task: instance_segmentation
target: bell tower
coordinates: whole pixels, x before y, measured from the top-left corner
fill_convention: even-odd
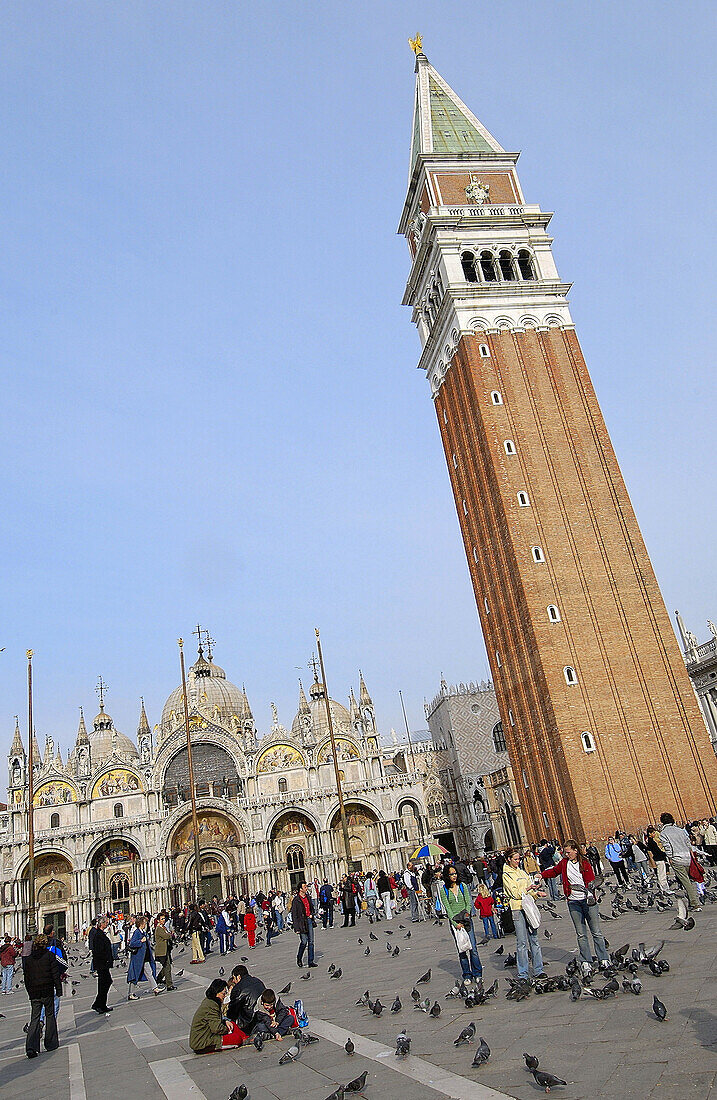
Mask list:
[[[681,820],[716,813],[717,762],[679,650],[580,348],[566,297],[570,287],[557,275],[548,228],[552,215],[524,199],[516,171],[518,154],[506,152],[430,64],[418,40],[416,48],[416,89],[408,191],[398,231],[406,237],[412,262],[405,297],[423,345],[419,366],[426,374],[436,412],[503,725],[530,840],[546,835],[585,840],[656,821],[665,809]]]

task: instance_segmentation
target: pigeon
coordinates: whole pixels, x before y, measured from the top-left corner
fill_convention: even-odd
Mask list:
[[[371,950],[369,946],[366,946],[364,953],[364,956],[369,956],[371,952]]]
[[[225,971],[224,967],[220,967],[218,972],[219,974],[219,976],[224,976]]]
[[[571,984],[571,1000],[576,1001],[580,998],[583,992],[583,988],[580,982],[577,977],[573,977]]]
[[[184,974],[184,968],[180,969],[176,972],[175,977],[179,978],[180,977]]]
[[[399,1012],[402,1008],[402,1003],[398,994],[397,994],[395,999],[392,1005],[390,1010],[392,1014]]]
[[[493,953],[496,955],[502,955],[504,951],[504,945],[502,945]]]
[[[684,930],[688,931],[693,929],[695,926],[695,921],[693,917],[689,917],[684,923]]]
[[[369,932],[369,938],[373,941],[378,941],[378,937],[372,932]]]
[[[326,1100],[343,1100],[345,1092],[344,1086],[339,1085],[335,1091],[326,1098]]]
[[[544,930],[544,935],[547,940],[550,940],[552,937],[552,932],[551,934],[547,928],[545,929]]]
[[[342,977],[343,972],[341,967],[337,968],[330,976],[330,980],[339,979]]]
[[[367,1070],[361,1073],[360,1076],[348,1083],[345,1087],[345,1092],[362,1092],[366,1083],[368,1072]]]
[[[425,1001],[419,1002],[414,1005],[414,1010],[419,1010],[423,1012],[428,1012],[430,1007],[430,998],[426,998]]]
[[[386,929],[384,929],[384,933],[389,936],[391,936],[394,934],[392,930]]]
[[[247,962],[249,961],[248,957],[242,956],[240,958],[241,963],[242,962]]]
[[[406,932],[404,938],[407,938],[405,939],[411,938],[412,933],[411,932],[410,930]]]
[[[434,1018],[438,1018],[441,1014],[441,1007],[438,1001],[436,999],[430,1009],[429,1015]]]
[[[623,988],[626,992],[630,992],[636,995],[640,995],[642,991],[642,984],[639,978],[633,977],[631,980],[623,979]]]
[[[656,1018],[662,1022],[667,1018],[667,1009],[663,1002],[655,995],[653,998],[652,1010]]]
[[[301,980],[310,980],[311,976],[310,971],[307,971],[306,974],[305,974],[301,976]]]
[[[264,1044],[264,1038],[263,1033],[259,1033],[254,1036],[253,1042],[255,1047],[258,1052],[262,1051]]]
[[[499,985],[497,977],[492,984],[485,992],[486,997],[489,996],[495,996],[497,993]]]
[[[524,1057],[527,1069],[531,1072],[539,1067],[539,1060],[537,1057],[527,1053],[524,1053],[523,1056]]]
[[[650,961],[656,959],[663,949],[665,945],[665,941],[663,939],[658,945],[650,949],[650,951],[646,953],[646,960]]]
[[[319,1042],[319,1037],[311,1034],[305,1031],[303,1033],[299,1028],[294,1034],[301,1046],[307,1046]]]
[[[293,1045],[279,1059],[279,1065],[283,1065],[293,1063],[299,1056],[300,1051],[298,1045]]]
[[[388,952],[391,953],[392,949],[392,946],[387,940],[385,945]]]
[[[284,995],[289,993],[291,988],[291,982],[290,982],[284,987],[278,991],[278,996]]]
[[[375,1016],[380,1017],[383,1010],[385,1006],[381,1003],[379,998],[377,998],[373,1005],[372,1011]]]
[[[347,1055],[352,1056],[355,1051],[355,1046],[353,1042],[349,1036],[346,1041],[344,1048]]]
[[[397,1035],[395,1055],[399,1057],[407,1056],[410,1052],[411,1039],[408,1036],[405,1031]]]
[[[420,977],[416,982],[416,985],[421,984],[425,984],[429,982],[431,978],[431,969],[429,968],[427,972]]]
[[[247,1087],[243,1084],[236,1087],[229,1096],[228,1100],[246,1100],[248,1092]]]
[[[327,973],[331,974],[335,971],[336,967],[334,963],[331,963],[327,969]]]
[[[482,1065],[489,1059],[491,1051],[488,1045],[483,1037],[480,1037],[480,1041],[478,1046],[475,1051],[472,1066],[475,1067]]]
[[[566,1085],[566,1082],[551,1073],[545,1072],[535,1068],[532,1072],[535,1080],[538,1085],[544,1088],[546,1093],[550,1092],[552,1087],[559,1085]]]
[[[461,989],[458,985],[454,985],[451,989],[446,996],[447,999],[452,999],[464,995],[461,991]]]
[[[364,1006],[368,1003],[369,997],[369,990],[366,990],[364,994],[355,1003],[356,1006]]]
[[[363,945],[363,940],[360,938],[358,938],[357,942],[359,945]]]
[[[411,991],[410,995],[413,1001],[416,1003],[420,1001],[420,994],[418,990],[414,987]]]
[[[398,945],[396,945],[391,953],[392,957],[396,957],[400,954],[400,949]]]
[[[476,1026],[474,1022],[471,1022],[468,1026],[463,1029],[459,1035],[454,1041],[454,1046],[457,1047],[465,1043],[472,1041],[476,1032]]]

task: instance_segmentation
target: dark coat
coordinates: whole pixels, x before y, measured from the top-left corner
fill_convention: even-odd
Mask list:
[[[92,945],[92,963],[95,970],[112,968],[114,961],[111,942],[105,932],[101,929],[97,929],[93,938]]]
[[[380,894],[390,893],[392,897],[394,892],[392,892],[389,878],[384,871],[380,871],[377,880],[377,888]]]
[[[292,924],[294,931],[300,934],[307,934],[309,929],[308,926],[308,920],[303,900],[297,892],[292,902],[291,911]],[[312,918],[313,916],[313,905],[311,900],[307,893]]]
[[[356,895],[354,885],[348,880],[341,888],[341,900],[343,911],[354,911],[356,908]]]
[[[61,970],[55,955],[46,948],[33,946],[31,953],[26,959],[24,969],[24,980],[27,993],[30,1000],[62,995]]]
[[[294,1027],[294,1021],[287,1008],[280,999],[275,1002],[275,1011],[273,1020],[270,1015],[260,1009],[256,1014],[254,1025],[256,1029],[270,1032],[272,1034],[277,1034],[286,1035]]]
[[[255,1020],[256,1008],[259,999],[265,988],[264,983],[257,977],[253,975],[248,975],[239,981],[231,990],[229,1003],[226,1013],[227,1017],[237,1023],[240,1028],[248,1034]]]
[[[149,963],[153,975],[156,976],[156,966],[149,939],[149,932],[136,927],[130,941],[130,952],[137,948],[136,953],[130,955],[130,961],[127,974],[127,983],[134,983],[147,980],[144,971],[145,962]]]

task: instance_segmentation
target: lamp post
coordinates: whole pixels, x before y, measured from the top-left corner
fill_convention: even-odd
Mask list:
[[[194,851],[195,902],[199,900],[201,871],[200,866],[200,855],[197,813],[190,728],[186,681],[185,664],[183,650],[183,640],[180,636],[178,641],[180,660],[187,746],[188,766],[191,799]]]
[[[28,884],[29,891],[28,908],[27,933],[33,936],[37,935],[36,914],[35,881],[34,834],[34,766],[33,737],[34,730],[33,721],[32,676],[32,664],[33,650],[28,649],[26,653],[27,659],[28,715],[28,838],[29,843]]]
[[[349,838],[340,771],[338,765],[336,743],[330,704],[330,699],[327,685],[319,631],[317,627],[315,631],[327,719],[332,749],[335,776],[345,854],[347,873],[352,871],[352,862]]]

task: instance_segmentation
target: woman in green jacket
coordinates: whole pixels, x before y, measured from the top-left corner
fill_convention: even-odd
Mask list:
[[[478,981],[482,976],[482,965],[478,954],[472,920],[473,899],[469,888],[465,884],[459,883],[456,868],[451,863],[444,869],[443,882],[438,891],[438,898],[449,921],[449,926],[458,950],[456,931],[462,927],[468,934],[470,941],[470,950],[458,951],[458,955],[463,979],[468,981],[472,979]]]
[[[221,1051],[223,1036],[233,1030],[233,1025],[226,1023],[222,1016],[222,1006],[227,988],[227,982],[217,977],[207,989],[203,1000],[198,1007],[192,1020],[189,1038],[189,1043],[193,1053],[201,1055]]]
[[[503,891],[506,899],[509,903],[514,923],[516,936],[516,949],[518,978],[527,985],[529,981],[529,960],[532,967],[534,977],[544,977],[542,955],[537,930],[530,927],[522,909],[522,896],[526,893],[536,893],[529,874],[519,866],[520,860],[520,849],[511,847],[506,853],[506,862],[503,868]],[[538,896],[546,896],[543,891]]]

